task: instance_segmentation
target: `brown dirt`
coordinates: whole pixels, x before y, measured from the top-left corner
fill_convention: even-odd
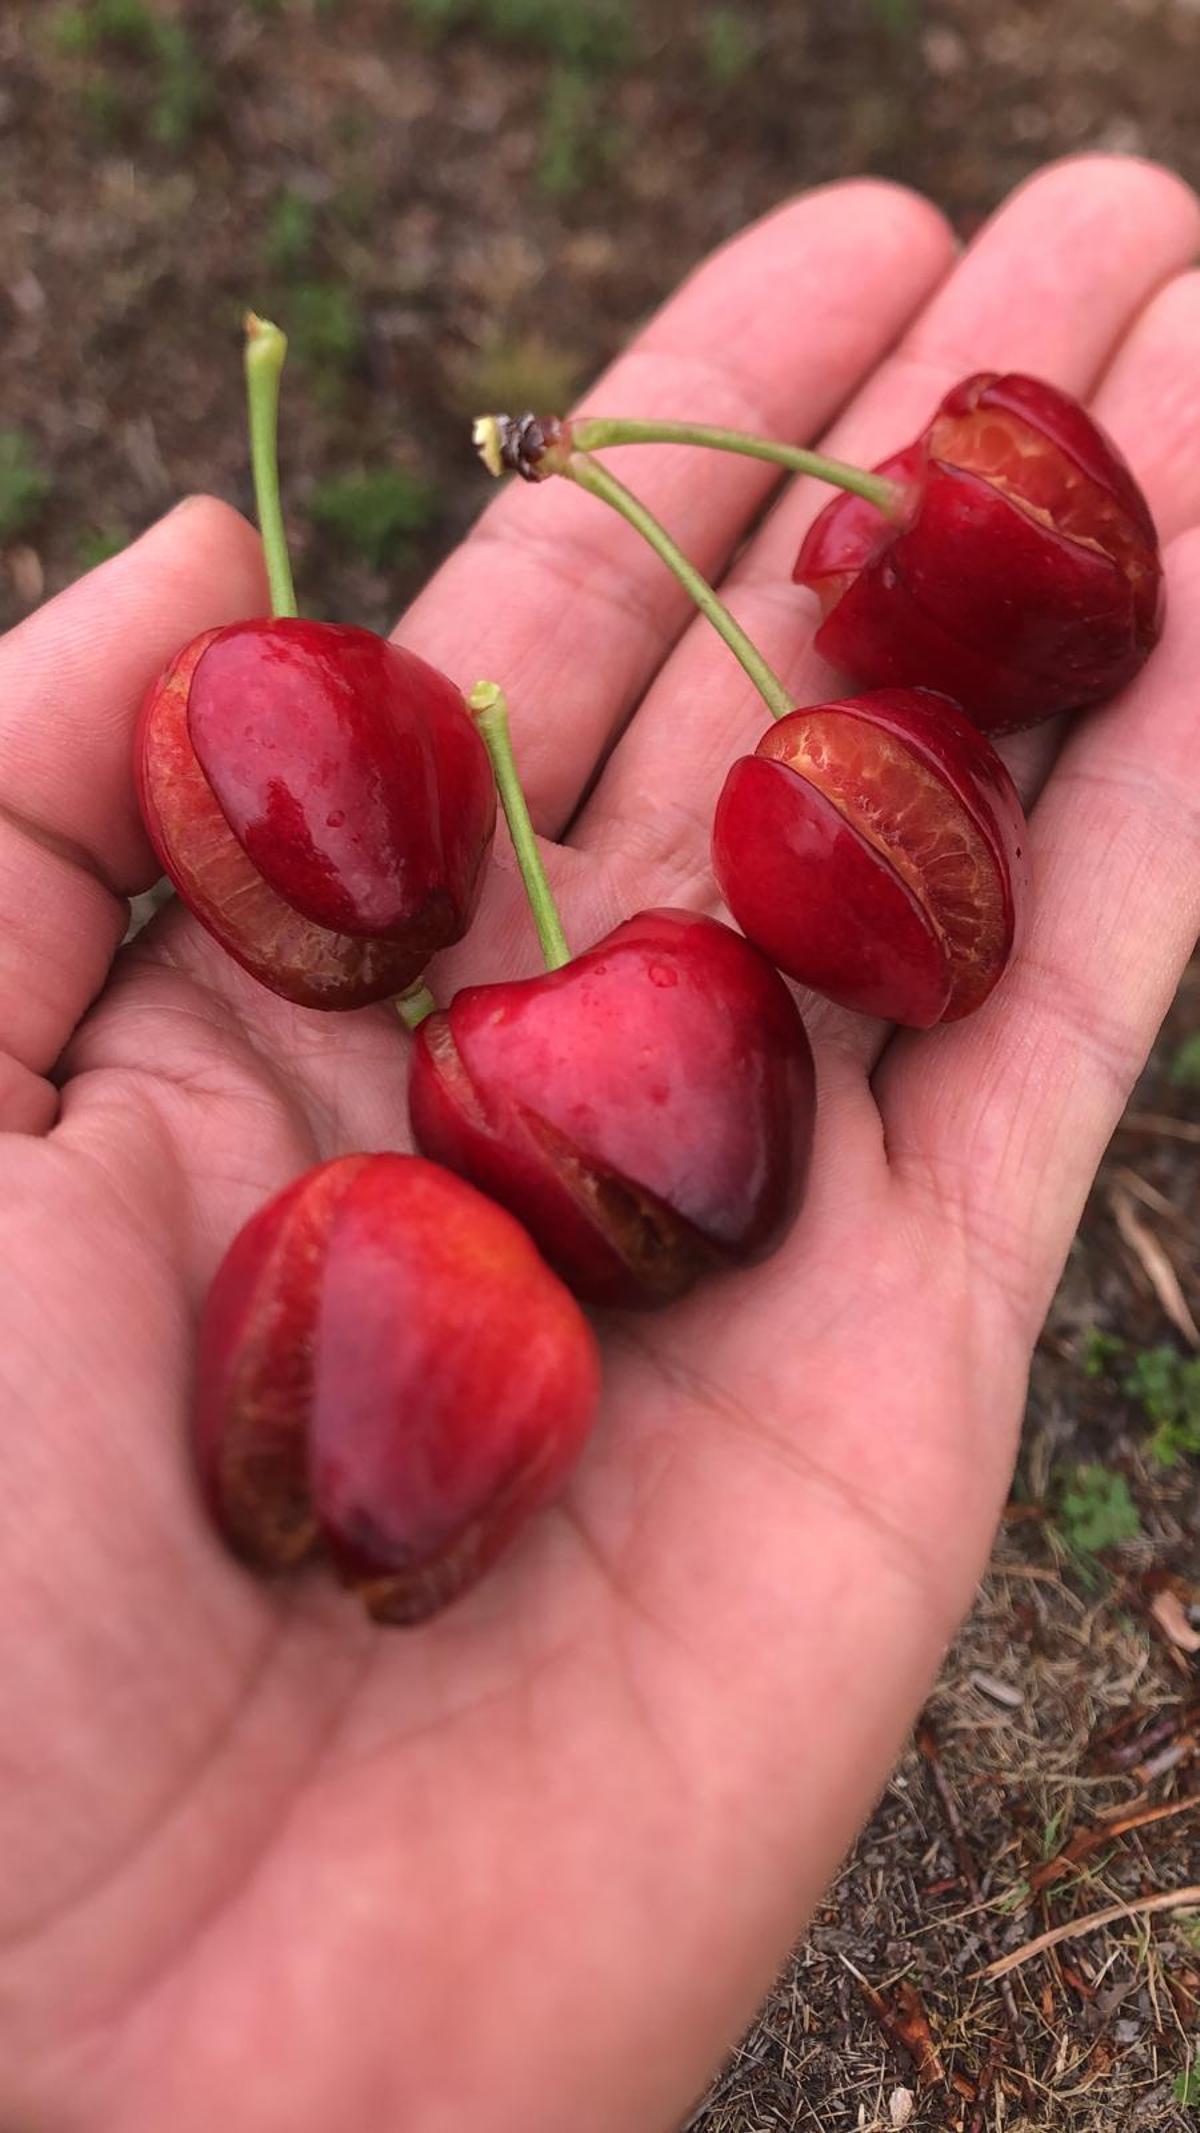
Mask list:
[[[150,14],[190,40],[182,59],[110,0],[10,0],[0,13],[0,430],[21,429],[49,487],[0,556],[0,626],[76,575],[98,540],[127,540],[181,491],[206,486],[248,507],[237,324],[246,303],[305,323],[289,376],[285,468],[297,571],[309,609],[383,626],[469,522],[482,500],[466,420],[480,401],[561,402],[707,248],[796,187],[858,169],[893,175],[931,192],[967,235],[1006,189],[1047,156],[1085,146],[1156,154],[1200,184],[1198,0],[873,0],[765,0],[732,8],[609,4],[630,31],[625,51],[566,62],[550,50],[580,0],[541,10],[542,31],[500,34],[531,14],[514,0],[460,0],[465,24],[444,35],[417,25],[432,9],[373,0],[158,4]],[[1200,1692],[1200,1660],[1172,1645],[1151,1610],[1158,1578],[1200,1579],[1200,1485],[1193,1462],[1162,1470],[1147,1455],[1145,1417],[1120,1389],[1121,1365],[1093,1378],[1084,1371],[1091,1328],[1121,1336],[1130,1352],[1184,1339],[1166,1320],[1137,1243],[1114,1222],[1114,1191],[1165,1249],[1198,1316],[1197,1145],[1156,1126],[1119,1133],[1092,1198],[1037,1359],[1019,1485],[987,1587],[929,1706],[937,1759],[914,1745],[787,1976],[692,2122],[696,2133],[775,2133],[801,2127],[1195,2132],[1173,2086],[1200,2048],[1200,1923],[1170,1911],[1092,1932],[1014,1971],[1005,1988],[974,1975],[986,1962],[1063,1919],[1200,1880],[1200,1819],[1184,1813],[1113,1841],[1039,1894],[1028,1887],[1038,1863],[1108,1808],[1140,1797],[1163,1805],[1200,1791],[1185,1709]],[[378,467],[406,469],[428,486],[422,525],[374,562],[314,515],[330,477]],[[1127,1480],[1142,1529],[1096,1564],[1067,1552],[1057,1511],[1060,1468],[1085,1459]],[[1200,972],[1192,971],[1132,1111],[1192,1122],[1196,1098],[1170,1081],[1177,1046],[1200,1025]],[[880,2023],[907,1979],[909,2015],[925,2010],[941,2074],[922,2087],[910,2052]],[[1149,1740],[1141,1766],[1105,1769],[1095,1737],[1125,1718]],[[116,31],[81,51],[78,23],[101,7]]]

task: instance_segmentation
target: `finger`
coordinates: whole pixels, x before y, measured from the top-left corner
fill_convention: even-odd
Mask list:
[[[979,1250],[981,1282],[999,1284],[1032,1333],[1040,1323],[1101,1155],[1148,1053],[1200,930],[1200,786],[1195,757],[1195,676],[1200,655],[1200,531],[1191,530],[1170,548],[1168,626],[1161,647],[1125,697],[1075,727],[1031,819],[1031,853],[1035,891],[1030,939],[991,1002],[968,1022],[925,1038],[897,1038],[875,1078],[896,1174],[956,1218],[968,1245]]]
[[[49,603],[0,642],[0,1025],[8,1061],[0,1080],[0,1124],[28,1130],[49,1123],[54,1098],[41,1080],[104,979],[127,921],[127,895],[150,884],[158,870],[138,817],[132,766],[132,733],[141,698],[169,657],[202,628],[262,611],[265,601],[257,539],[238,514],[209,499],[192,499],[121,554]]]
[[[1037,372],[1075,393],[1086,395],[1114,346],[1156,287],[1190,259],[1200,241],[1200,205],[1178,179],[1125,160],[1086,159],[1053,168],[1020,190],[998,213],[901,344],[834,429],[829,447],[844,457],[874,461],[917,432],[955,376],[980,367],[1015,367]],[[761,705],[705,622],[696,621],[664,669],[610,763],[576,832],[579,843],[610,856],[628,851],[638,864],[661,853],[663,894],[705,871],[713,805],[731,758],[753,745],[765,722]],[[811,647],[815,609],[789,582],[799,538],[829,492],[798,482],[787,492],[722,588],[738,618],[801,703],[833,691],[836,678]]]
[[[1135,321],[1097,390],[1093,404],[1095,414],[1127,456],[1147,496],[1163,541],[1200,522],[1200,373],[1195,354],[1200,341],[1200,271],[1192,270],[1170,280]]]
[[[585,403],[598,413],[679,416],[761,429],[798,440],[822,425],[892,342],[949,264],[953,240],[935,209],[899,188],[861,180],[812,192],[754,226],[706,262],[598,383]],[[569,818],[612,735],[620,729],[690,614],[689,604],[635,534],[561,481],[533,490],[513,483],[409,611],[399,630],[404,642],[467,686],[482,675],[499,681],[509,693],[517,749],[537,826],[555,832]],[[718,574],[777,479],[769,468],[725,457],[698,472],[694,453],[670,450],[637,457],[636,473],[649,500],[706,570]]]

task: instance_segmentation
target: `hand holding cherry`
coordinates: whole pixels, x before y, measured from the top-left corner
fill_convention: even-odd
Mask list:
[[[413,2122],[648,2133],[681,2120],[796,1935],[881,1781],[977,1578],[1005,1490],[1032,1343],[1096,1162],[1196,935],[1194,688],[1200,468],[1190,406],[1200,222],[1178,183],[1127,159],[1051,170],[1009,204],[961,263],[924,205],[876,184],[817,193],[745,237],[681,293],[595,405],[671,408],[814,436],[854,391],[832,450],[868,466],[920,430],[938,393],[981,367],[1046,377],[1086,402],[1130,454],[1164,539],[1171,595],[1165,639],[1131,690],[1022,757],[1026,800],[1058,753],[1031,815],[1028,941],[981,1013],[917,1036],[805,1002],[820,1099],[804,1214],[771,1259],[658,1310],[608,1319],[600,1423],[563,1493],[476,1589],[414,1635],[378,1631],[322,1578],[257,1581],[213,1545],[182,1450],[194,1391],[194,1330],[217,1260],[254,1210],[318,1163],[397,1147],[405,1040],[383,1007],[319,1016],[253,983],[183,909],[168,910],[110,969],[128,892],[154,879],[128,776],[136,704],[180,644],[265,611],[257,544],[227,511],[193,503],[0,645],[0,745],[7,896],[3,1367],[19,1424],[5,1434],[6,1877],[0,1979],[4,2113],[18,2124],[324,2131]],[[528,801],[542,844],[570,945],[585,952],[635,911],[705,901],[714,807],[731,764],[752,757],[766,719],[706,623],[693,627],[662,564],[567,483],[510,492],[406,620],[405,646],[465,689],[479,673],[505,680]],[[648,452],[618,464],[728,602],[799,706],[846,700],[801,642],[808,601],[788,580],[816,500],[802,486],[763,524],[764,467],[732,456]],[[471,933],[432,972],[439,997],[533,975],[533,943],[510,871],[490,869]]]
[[[418,1032],[410,1101],[417,1145],[512,1209],[578,1296],[599,1305],[664,1305],[703,1275],[769,1253],[796,1212],[808,1167],[813,1117],[812,1057],[793,1002],[752,941],[783,971],[848,1008],[921,1029],[977,1011],[1001,979],[1025,923],[1027,831],[1011,777],[979,729],[1027,725],[1130,677],[1161,628],[1161,567],[1150,509],[1117,451],[1076,402],[1035,379],[981,375],[952,388],[923,437],[873,474],[771,440],[677,422],[481,417],[474,436],[489,472],[564,476],[617,509],[670,568],[758,687],[777,724],[728,775],[714,820],[713,873],[747,939],[686,911],[643,913],[572,963],[513,761],[503,693],[481,683],[465,706],[449,681],[366,632],[298,624],[279,506],[275,440],[283,336],[251,315],[246,350],[255,474],[276,618],[201,637],[175,660],[142,715],[139,779],[149,830],[191,907],[249,970],[305,1005],[352,1005],[403,984],[402,1014]],[[260,1570],[294,1569],[319,1544],[380,1620],[417,1621],[458,1595],[567,1473],[590,1420],[586,1336],[576,1314],[576,1362],[513,1409],[501,1354],[517,1369],[511,1337],[454,1355],[426,1331],[439,1317],[437,1209],[477,1230],[481,1266],[494,1255],[486,1203],[436,1190],[438,1174],[359,1159],[366,1172],[326,1167],[271,1205],[228,1254],[201,1335],[200,1447],[214,1516],[237,1551]],[[826,616],[817,640],[874,678],[917,683],[799,710],[739,624],[645,506],[591,455],[609,445],[679,442],[779,462],[843,488],[809,532],[794,575],[819,587]],[[469,924],[495,813],[478,737],[484,739],[548,966],[545,980],[472,989],[441,1015],[417,980],[430,954]],[[536,1346],[572,1317],[530,1258],[525,1285],[482,1294]],[[413,1241],[357,1265],[349,1212],[365,1194],[376,1215],[361,1237]],[[355,1298],[395,1327],[356,1359]],[[928,684],[968,683],[966,708]],[[478,1454],[456,1402],[477,1408]]]

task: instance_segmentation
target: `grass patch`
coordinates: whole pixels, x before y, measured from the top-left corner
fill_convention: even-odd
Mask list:
[[[21,429],[0,430],[0,544],[11,542],[27,531],[35,521],[51,493],[50,479],[38,460],[31,438]]]
[[[337,399],[365,344],[365,319],[356,293],[345,284],[325,281],[309,281],[296,286],[288,300],[286,319],[281,320],[295,359],[312,374],[319,390],[328,399]]]
[[[629,0],[407,0],[409,17],[430,35],[440,36],[461,28],[469,28],[502,44],[530,47],[587,72],[602,71],[629,63],[636,48],[635,12]]]
[[[523,336],[495,336],[458,366],[454,396],[456,405],[464,414],[473,416],[487,411],[564,413],[576,396],[584,365],[579,353],[555,346],[536,333]]]
[[[114,527],[88,529],[81,533],[76,542],[76,554],[81,570],[85,572],[91,571],[124,550],[129,543],[130,535],[126,529]]]
[[[727,5],[707,9],[700,26],[700,47],[703,66],[710,83],[717,89],[728,90],[742,83],[753,68],[759,56],[759,40],[741,12]]]
[[[141,125],[150,139],[174,153],[185,149],[214,104],[214,85],[191,34],[182,22],[159,13],[144,0],[87,0],[87,4],[62,7],[51,20],[49,36],[62,55],[89,60],[93,70],[81,93],[89,123],[103,138],[112,135],[131,113],[104,68],[105,54],[121,53],[141,62],[149,69],[150,85]]]
[[[317,213],[314,203],[303,194],[290,187],[284,187],[276,196],[269,210],[261,246],[264,263],[272,271],[286,277],[297,275],[310,261],[316,233]]]
[[[1063,1471],[1055,1514],[1057,1527],[1070,1553],[1077,1558],[1091,1559],[1135,1537],[1141,1530],[1141,1519],[1124,1477],[1098,1464],[1081,1463]]]
[[[1200,1033],[1195,1033],[1184,1041],[1175,1052],[1170,1065],[1170,1079],[1175,1086],[1187,1089],[1200,1089]]]
[[[422,477],[399,466],[335,476],[317,485],[308,504],[311,518],[340,548],[378,570],[406,553],[415,537],[427,529],[437,514],[437,489]]]

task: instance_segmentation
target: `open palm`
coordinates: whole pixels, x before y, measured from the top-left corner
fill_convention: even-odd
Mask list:
[[[1050,170],[1008,204],[963,260],[926,204],[871,183],[813,193],[739,239],[689,283],[592,397],[605,414],[674,414],[810,439],[827,425],[844,455],[876,457],[917,430],[952,377],[979,366],[1027,368],[1091,398],[1142,476],[1172,552],[1169,636],[1130,695],[1062,736],[1027,740],[1018,767],[1044,789],[1032,821],[1037,917],[1021,960],[984,1012],[956,1030],[895,1038],[813,1005],[820,1111],[813,1189],[792,1239],[764,1269],[709,1285],[668,1313],[607,1322],[605,1413],[570,1494],[481,1589],[418,1633],[379,1632],[322,1579],[264,1588],[226,1560],[197,1511],[185,1436],[195,1315],[218,1256],[257,1203],[318,1157],[405,1144],[406,1040],[386,1010],[329,1018],[285,1007],[247,981],[177,909],[115,960],[125,896],[153,874],[131,797],[129,732],[142,689],[181,640],[264,606],[254,536],[223,506],[194,501],[0,644],[0,840],[3,1174],[0,1847],[0,2122],[26,2133],[383,2133],[666,2133],[759,1997],[878,1789],[980,1571],[1007,1484],[1031,1349],[1097,1161],[1170,998],[1200,914],[1193,691],[1200,643],[1200,467],[1194,352],[1200,317],[1197,204],[1174,179],[1137,164],[1091,160]],[[648,902],[710,903],[706,826],[725,765],[764,724],[747,683],[631,532],[558,484],[503,495],[404,622],[403,639],[468,685],[482,673],[505,684],[537,822],[576,946]],[[805,701],[826,686],[787,570],[818,495],[794,485],[752,534],[771,484],[762,466],[656,448],[624,464]],[[505,851],[471,940],[434,974],[437,988],[534,968],[535,951]]]

